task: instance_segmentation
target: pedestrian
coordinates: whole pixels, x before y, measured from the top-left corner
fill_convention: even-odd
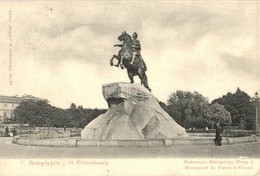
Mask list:
[[[17,132],[15,128],[13,130],[13,136],[16,136],[17,134]]]
[[[222,137],[222,129],[220,125],[220,122],[217,122],[216,125],[216,132],[214,141],[216,146],[221,146],[222,144],[221,145]]]
[[[3,136],[8,137],[9,137],[9,131],[8,126],[6,126],[5,131],[5,135]]]

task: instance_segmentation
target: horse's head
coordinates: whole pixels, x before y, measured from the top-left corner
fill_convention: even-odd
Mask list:
[[[131,41],[131,36],[124,31],[123,33],[122,31],[122,33],[118,38],[119,41],[128,42],[126,41]]]

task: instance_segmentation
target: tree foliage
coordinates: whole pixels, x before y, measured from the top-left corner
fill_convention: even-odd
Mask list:
[[[245,127],[248,129],[255,129],[255,105],[250,96],[238,88],[234,94],[228,93],[222,97],[214,100],[209,105],[209,99],[197,92],[181,91],[179,90],[171,94],[168,99],[167,104],[160,102],[160,104],[176,122],[186,128],[192,127],[203,128],[218,120],[224,124],[238,125],[241,127]],[[14,117],[7,120],[13,123],[25,124],[29,124],[32,126],[36,126],[43,125],[41,126],[68,127],[75,127],[82,128],[101,114],[107,111],[103,109],[87,109],[72,103],[68,109],[63,109],[52,106],[45,101],[23,101],[14,111]]]
[[[251,101],[251,97],[243,91],[241,91],[238,87],[236,91],[234,94],[230,93],[230,92],[223,96],[223,97],[216,99],[212,101],[212,104],[216,103],[220,104],[224,106],[226,110],[230,112],[232,121],[232,125],[238,125],[242,128],[253,129],[255,128],[255,107],[254,102]]]
[[[217,103],[213,103],[215,104],[210,105],[210,107],[208,108],[206,113],[205,116],[209,122],[212,126],[212,128],[214,124],[218,121],[222,124],[227,125],[229,125],[231,122],[231,116],[229,112],[224,108],[224,106]]]
[[[167,111],[173,118],[176,122],[187,128],[188,127],[196,127],[200,128],[201,127],[205,127],[207,124],[206,119],[205,121],[204,115],[209,105],[208,99],[197,92],[192,93],[188,91],[188,92],[178,90],[169,97],[167,104]]]
[[[208,99],[203,96],[197,92],[191,93],[192,92],[178,91],[172,93],[168,100],[165,108],[167,112],[171,115],[176,122],[185,127],[195,127],[199,128],[204,127],[207,125],[212,125],[213,122],[219,120],[223,124],[236,126],[240,126],[240,128],[255,129],[255,103],[249,95],[242,91],[238,88],[234,94],[228,93],[222,97],[214,100],[209,105]]]
[[[94,119],[101,114],[105,113],[107,111],[103,109],[86,109],[81,106],[76,107],[76,104],[72,103],[69,109],[63,109],[52,106],[45,101],[24,101],[20,103],[20,104],[14,111],[14,118],[11,120],[15,123],[22,124],[28,124],[31,126],[44,126],[65,127],[63,126],[70,127],[82,128],[84,127],[92,120]]]
[[[34,124],[36,125],[41,124],[45,124],[49,122],[50,120],[50,116],[51,110],[50,112],[51,106],[44,101],[37,101],[37,102],[30,100],[32,101],[25,101],[21,102],[19,106],[14,110],[14,121],[15,121],[20,124],[28,124],[32,125]]]

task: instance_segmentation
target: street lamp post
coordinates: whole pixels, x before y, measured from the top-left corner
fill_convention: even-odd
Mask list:
[[[260,114],[259,101],[259,97],[257,91],[255,94],[254,100],[255,98],[256,110],[256,123],[255,121],[256,125],[256,129],[255,127],[256,135],[259,135],[260,133],[260,125],[259,124],[260,120],[259,117],[260,119]]]

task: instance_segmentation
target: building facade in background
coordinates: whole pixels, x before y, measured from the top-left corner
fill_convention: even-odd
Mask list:
[[[20,97],[18,96],[4,96],[0,95],[0,123],[9,118],[11,118],[13,117],[13,113],[16,107],[19,106],[20,102],[25,101],[31,100],[36,101],[46,101],[48,100],[36,97],[29,95],[24,95]]]

